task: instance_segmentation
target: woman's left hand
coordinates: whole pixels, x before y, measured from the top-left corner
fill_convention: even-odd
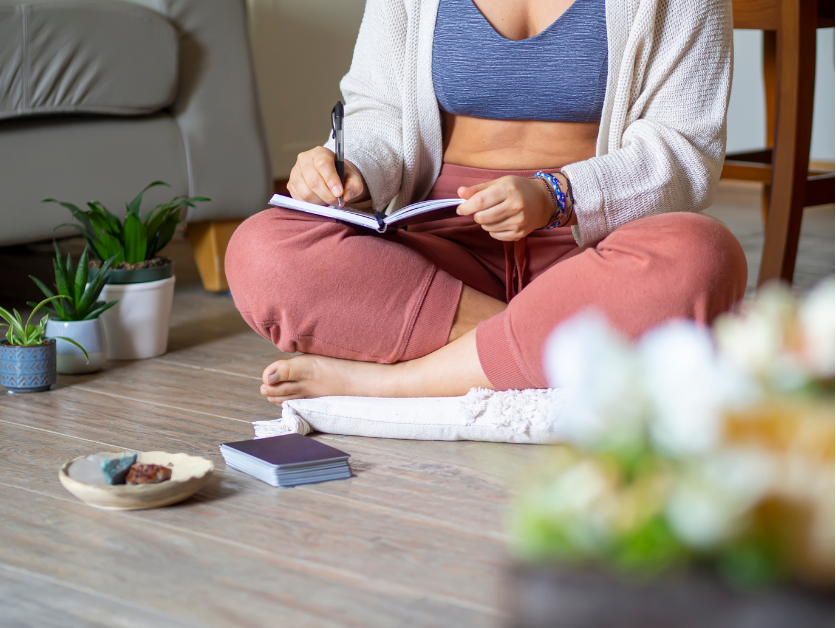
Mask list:
[[[460,187],[456,193],[466,201],[456,208],[459,215],[472,215],[475,221],[494,238],[501,241],[515,241],[523,238],[533,231],[547,225],[554,212],[552,199],[542,181],[515,176],[506,176],[489,182],[469,187]]]

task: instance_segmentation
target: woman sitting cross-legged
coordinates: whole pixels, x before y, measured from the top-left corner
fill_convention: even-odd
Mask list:
[[[698,213],[710,204],[724,158],[726,113],[731,77],[732,28],[729,1],[717,0],[368,0],[350,71],[340,84],[346,101],[346,182],[341,186],[331,150],[322,146],[300,154],[287,185],[293,197],[320,204],[335,204],[336,198],[390,212],[423,198],[461,197],[458,216],[380,235],[328,219],[283,209],[269,209],[250,218],[234,233],[226,255],[226,271],[236,306],[249,324],[283,351],[307,354],[272,364],[264,370],[262,393],[272,401],[327,395],[403,397],[462,395],[474,386],[500,390],[545,387],[541,353],[548,334],[563,320],[584,309],[596,308],[623,332],[634,337],[669,318],[689,318],[707,324],[743,296],[747,273],[743,250],[724,225]]]

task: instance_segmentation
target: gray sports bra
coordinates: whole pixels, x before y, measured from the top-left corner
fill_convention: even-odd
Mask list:
[[[605,0],[576,0],[556,21],[536,36],[517,41],[507,39],[497,33],[471,0],[440,0],[433,41],[432,75],[435,92],[441,108],[449,113],[489,119],[512,120],[571,121],[575,122],[600,121],[606,87],[608,57]]]

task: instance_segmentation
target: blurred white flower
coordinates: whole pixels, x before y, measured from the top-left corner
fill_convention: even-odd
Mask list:
[[[716,448],[722,437],[723,414],[725,409],[742,406],[758,399],[759,392],[755,382],[727,360],[718,356],[709,330],[691,321],[682,320],[666,323],[645,335],[639,343],[646,392],[652,404],[650,431],[655,444],[666,454],[675,457],[703,454]]]
[[[782,284],[776,283],[767,286],[759,291],[754,302],[750,306],[744,315],[724,315],[716,321],[714,327],[716,339],[722,353],[748,372],[760,375],[769,371],[782,352],[784,344],[785,329],[794,309],[792,294]]]
[[[819,283],[807,296],[803,301],[799,310],[799,319],[804,343],[802,351],[804,364],[814,376],[822,378],[833,377],[834,373],[834,362],[836,351],[836,285],[832,277]]]
[[[806,384],[809,378],[794,347],[788,346],[795,331],[797,306],[791,292],[783,283],[772,283],[759,290],[755,300],[743,315],[723,315],[714,324],[715,336],[720,352],[746,372],[759,379],[776,390],[793,390]]]
[[[669,522],[676,534],[684,543],[697,550],[711,550],[728,540],[747,523],[746,518],[752,508],[763,496],[772,482],[773,466],[767,453],[756,449],[735,449],[722,451],[692,464],[682,473],[667,502],[666,513]]]
[[[565,434],[569,442],[583,449],[612,450],[631,447],[640,442],[643,437],[647,404],[636,351],[598,312],[587,310],[562,323],[548,338],[544,352],[544,370],[551,387],[565,389],[567,395],[552,418],[556,429]]]

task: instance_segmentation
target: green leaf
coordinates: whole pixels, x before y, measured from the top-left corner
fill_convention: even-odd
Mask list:
[[[167,207],[156,210],[149,214],[147,218],[150,218],[150,221],[146,220],[146,234],[149,240],[156,235],[164,221],[175,208],[170,207]]]
[[[69,298],[63,295],[56,295],[56,296],[48,298],[42,301],[34,308],[26,322],[26,326],[30,326],[29,325],[34,315],[42,308],[49,303],[58,299]]]
[[[57,320],[64,320],[59,313],[54,307],[50,306],[45,306],[44,308],[50,315],[50,319],[54,318]],[[37,303],[33,301],[27,301],[27,305],[31,307],[36,307]]]
[[[50,297],[54,296],[51,290],[44,284],[34,276],[30,275],[30,277],[33,281],[45,295],[45,296]],[[65,315],[64,310],[59,301],[55,303],[55,308],[51,309],[51,310],[59,320],[64,320]],[[37,304],[33,302],[26,302],[31,307],[35,307]]]
[[[97,215],[104,225],[104,229],[109,233],[117,237],[120,237],[122,232],[122,224],[119,218],[114,215],[101,203],[97,201],[92,201],[87,203],[91,210],[91,213]]]
[[[106,218],[97,212],[91,211],[87,213],[90,220],[94,227],[96,234],[109,231],[109,224]]]
[[[18,314],[17,318],[0,306],[0,316],[8,321],[9,331],[7,338],[11,344],[13,336],[21,334],[23,330],[22,322]]]
[[[69,209],[74,219],[80,223],[83,233],[85,233],[85,237],[91,238],[95,238],[96,232],[92,223],[84,211],[81,210],[76,206],[70,203],[62,202],[52,199],[45,199],[41,202],[52,202],[57,203],[65,208]]]
[[[65,268],[65,279],[69,289],[67,296],[72,300],[74,294],[73,289],[74,276],[75,274],[72,262],[71,256],[68,252]]]
[[[152,258],[170,242],[180,221],[176,215],[171,215],[163,224],[160,229],[155,244],[155,250],[151,251],[148,257],[150,259]]]
[[[128,263],[135,263],[145,260],[147,240],[145,228],[138,216],[134,214],[130,214],[126,217],[124,230],[125,252],[125,258]]]
[[[82,350],[88,363],[89,363],[89,356],[85,348],[81,344],[74,340],[70,338],[61,336],[53,336],[52,338],[56,339],[60,339],[70,343]]]
[[[67,283],[64,271],[59,260],[53,259],[53,264],[55,276],[57,293],[58,295],[69,296],[70,292],[70,289]]]
[[[97,300],[105,284],[110,276],[110,266],[114,259],[113,257],[103,262],[95,277],[88,283],[84,292],[77,306],[77,314],[79,319],[83,320],[87,319],[91,304]]]
[[[50,289],[44,284],[34,276],[31,275],[29,276],[44,294],[47,297],[55,296]]]
[[[80,258],[75,276],[74,287],[74,304],[77,309],[87,283],[89,269],[88,248],[85,248]]]
[[[53,232],[62,227],[68,227],[77,229],[85,240],[88,246],[93,249],[97,256],[99,256],[100,245],[98,240],[99,236],[94,233],[89,234],[77,224],[63,223],[54,228],[52,231]],[[104,259],[101,256],[100,259]]]
[[[96,251],[102,261],[110,258],[114,258],[114,265],[124,261],[126,258],[125,249],[121,241],[108,233],[102,233],[99,237],[102,244],[102,252]]]
[[[102,314],[103,312],[117,304],[118,300],[106,303],[101,306],[96,308],[86,315],[82,320],[91,320],[96,318]],[[104,302],[100,301],[96,304]]]
[[[161,185],[168,187],[171,185],[161,181],[155,181],[147,186],[126,206],[128,215],[134,215],[138,217],[143,195],[150,188]]]

